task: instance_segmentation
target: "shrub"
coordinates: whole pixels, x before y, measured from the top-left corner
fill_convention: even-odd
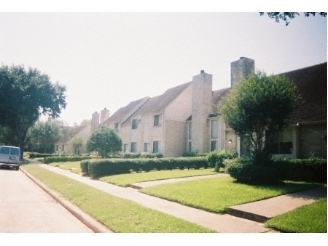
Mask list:
[[[49,164],[49,163],[58,162],[71,162],[84,160],[93,158],[90,156],[52,156],[50,157],[45,157],[44,159],[44,163]]]
[[[231,159],[237,157],[237,154],[235,153],[228,153],[224,150],[219,151],[221,152],[215,151],[213,151],[207,154],[207,158],[209,166],[210,167],[214,167],[216,172],[218,172],[220,167],[224,167],[224,160],[227,159]]]
[[[233,160],[225,160],[226,168],[226,172],[230,174],[230,176],[237,180],[238,182],[249,183],[272,183],[277,182],[280,180],[286,180],[297,181],[327,183],[327,160],[325,159],[314,158],[304,159],[293,159],[273,160],[269,162],[264,165],[254,165],[252,159],[242,158],[237,158]]]
[[[202,168],[206,168],[208,165],[207,159],[203,157],[187,158],[156,158],[120,159],[116,159],[88,160],[82,161],[80,164],[83,173],[90,176],[94,178],[109,175],[120,174],[133,172],[139,172],[143,171],[147,172],[153,170],[170,170],[178,168],[181,169],[192,168],[197,169]]]
[[[255,184],[272,184],[277,183],[281,180],[282,176],[281,176],[278,168],[270,163],[267,163],[267,165],[255,165],[251,159],[245,158],[236,158],[235,160],[228,162],[228,166],[226,170],[227,173],[238,182],[242,183]]]
[[[187,152],[183,153],[183,157],[206,157],[208,153],[203,152],[199,152],[195,151],[196,152]]]
[[[122,158],[128,159],[133,158],[139,158],[140,157],[140,153],[125,152],[121,154]]]
[[[142,152],[139,157],[142,158],[163,158],[163,155],[159,153],[154,153]]]
[[[323,183],[327,183],[327,160],[320,158],[309,158],[307,159],[286,159],[274,160],[273,163],[278,169],[281,174],[283,179],[287,180],[298,181],[316,182]]]
[[[27,156],[29,156],[27,157],[33,159],[37,158],[41,158],[55,156],[59,156],[61,155],[46,153],[30,152],[29,152]]]

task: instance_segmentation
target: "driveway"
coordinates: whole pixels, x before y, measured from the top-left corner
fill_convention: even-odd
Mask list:
[[[21,171],[8,170],[0,169],[0,233],[12,232],[13,233],[85,233],[92,233],[93,231],[85,225],[62,206],[30,179]]]

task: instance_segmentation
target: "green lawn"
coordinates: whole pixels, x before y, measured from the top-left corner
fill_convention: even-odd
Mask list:
[[[68,170],[74,173],[80,174],[82,173],[80,165],[80,161],[75,161],[77,162],[56,162],[48,164],[48,165],[61,168],[62,169]]]
[[[206,175],[210,175],[217,174],[217,172],[215,172],[213,168],[209,168],[211,169],[202,169],[196,170],[192,169],[188,170],[168,170],[156,171],[137,173],[124,174],[107,176],[100,178],[99,180],[117,185],[121,186],[126,187],[133,183],[148,181],[161,180],[165,179],[178,178],[195,176]]]
[[[275,217],[269,220],[265,224],[265,226],[281,231],[286,232],[311,233],[327,233],[327,198],[321,199],[311,204],[306,205],[298,208],[294,210]]]
[[[221,178],[216,178],[210,179],[189,181],[178,183],[155,186],[142,189],[140,191],[144,193],[180,203],[189,206],[217,213],[224,213],[227,207],[234,205],[241,204],[289,193],[312,188],[318,186],[317,184],[313,184],[297,182],[286,182],[282,185],[261,186],[257,185],[250,185],[235,183],[231,177],[223,177]]]
[[[20,166],[51,189],[61,194],[67,200],[71,202],[115,232],[134,233],[207,233],[213,231],[197,225],[174,217],[142,206],[130,201],[116,197],[104,192],[58,174],[54,173],[36,165],[30,164]]]

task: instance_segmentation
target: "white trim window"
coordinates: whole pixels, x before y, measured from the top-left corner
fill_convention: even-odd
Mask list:
[[[210,121],[211,125],[211,134],[210,132],[211,139],[210,141],[211,151],[219,150],[218,139],[219,141],[219,121],[217,120],[212,120]]]

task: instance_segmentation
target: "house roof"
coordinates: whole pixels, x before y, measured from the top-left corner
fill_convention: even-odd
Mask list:
[[[116,123],[124,121],[125,118],[128,118],[144,105],[150,98],[149,97],[145,97],[131,102],[127,105],[123,107],[122,107],[118,110],[110,117],[104,122],[114,122]]]
[[[166,108],[174,99],[188,87],[191,83],[192,82],[188,82],[175,87],[171,88],[167,90],[161,95],[150,98],[140,109],[133,114],[130,118],[149,113],[162,110]]]
[[[299,108],[295,110],[287,120],[289,124],[305,123],[327,121],[327,63],[324,63],[284,73],[289,79],[295,83],[297,87],[302,98],[301,104]]]
[[[55,144],[65,144],[69,141],[81,131],[87,126],[85,125],[80,126],[72,127],[65,136],[64,136]]]
[[[212,92],[212,99],[213,105],[215,105],[216,106],[221,99],[226,96],[231,89],[230,87],[228,88],[226,88],[218,90]]]

